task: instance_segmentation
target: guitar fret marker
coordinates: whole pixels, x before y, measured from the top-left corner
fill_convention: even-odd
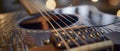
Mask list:
[[[58,43],[57,46],[60,47],[63,45],[60,43]]]
[[[86,37],[84,35],[80,36],[84,39],[86,39]]]
[[[60,32],[64,35],[65,35],[65,32]]]
[[[94,37],[91,33],[90,36],[92,39]]]
[[[82,34],[79,32],[77,32],[77,34]]]
[[[69,33],[73,33],[71,30]]]

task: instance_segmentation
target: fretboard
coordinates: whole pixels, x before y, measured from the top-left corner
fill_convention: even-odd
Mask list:
[[[63,29],[66,31],[60,30],[56,31],[58,32],[53,31],[51,37],[52,42],[56,48],[66,50],[67,49],[66,46],[67,45],[64,45],[67,44],[72,51],[76,50],[75,51],[77,50],[78,51],[82,49],[84,49],[86,51],[89,49],[94,50],[96,50],[107,47],[111,47],[113,45],[112,42],[113,41],[110,41],[105,35],[104,37],[104,32],[96,29],[95,27],[76,27],[78,28],[74,27],[76,28],[72,28],[72,30],[68,28],[69,29]],[[65,44],[64,43],[63,40],[62,41],[60,37],[61,35],[64,40],[65,41]]]

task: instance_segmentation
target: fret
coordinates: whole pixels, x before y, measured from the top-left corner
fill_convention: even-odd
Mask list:
[[[78,47],[84,46],[90,44],[92,44],[98,42],[103,42],[108,40],[110,39],[108,39],[103,35],[102,34],[104,33],[101,33],[94,28],[93,30],[93,27],[84,27],[82,28],[73,28],[73,30],[68,29],[64,29],[67,31],[65,32],[69,32],[68,33],[73,39],[74,40],[78,43],[79,43],[80,46]],[[77,47],[75,43],[66,35],[66,33],[60,30],[58,30],[59,34],[62,36],[65,41],[69,46],[71,48],[76,48]],[[54,37],[55,38],[51,41],[54,42],[55,42],[56,45],[55,45],[57,48],[65,49],[65,48],[64,44],[58,42],[62,41],[60,40],[59,41],[56,39],[60,39],[58,38],[56,37],[58,36]],[[51,34],[54,35],[56,34]],[[76,31],[76,35],[75,33]],[[94,31],[94,29],[95,29],[95,30]],[[73,33],[73,31],[74,31],[74,32]],[[52,35],[52,37],[53,37],[53,36]],[[86,43],[85,44],[85,42],[86,42]],[[96,44],[96,46],[97,46],[97,45]],[[60,47],[58,47],[58,46],[59,46]]]

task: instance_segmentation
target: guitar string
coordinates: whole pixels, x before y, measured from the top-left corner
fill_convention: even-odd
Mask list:
[[[59,23],[56,22],[45,10],[45,12],[49,17],[51,19],[59,26],[61,30],[63,30],[70,39],[78,46],[80,45],[67,33],[59,24]]]
[[[112,31],[114,30],[112,30],[108,28],[107,27],[108,30]],[[96,26],[93,26],[93,30],[95,27]],[[70,16],[68,15],[67,15],[68,17]],[[75,20],[75,19],[74,18],[74,20]]]
[[[49,12],[55,16],[67,26],[70,28],[68,29],[70,29],[76,34],[78,34],[65,23],[58,17],[54,14],[55,13]],[[67,19],[61,14],[59,14],[60,16],[64,18],[71,23],[73,23],[71,21]],[[78,38],[82,39],[84,41],[81,37]],[[47,9],[46,8],[46,10],[47,10]],[[71,18],[71,17],[70,16],[70,18]],[[74,20],[74,19],[73,18],[73,20]],[[86,43],[86,42],[85,41],[85,43]]]
[[[62,20],[54,14],[55,13],[49,12],[56,17],[65,25],[74,33],[75,33],[75,35],[79,37],[85,44],[87,44],[75,31],[71,28],[69,27],[71,26],[69,26]],[[64,17],[62,14],[58,14],[63,18],[64,18],[72,24],[72,22]],[[47,9],[46,8],[46,10],[47,10]]]
[[[95,28],[96,29],[94,26],[93,29]],[[68,15],[67,14],[67,16],[68,16]],[[75,20],[75,19],[74,18],[74,20]],[[110,29],[109,28],[109,30],[110,30]],[[114,47],[113,46],[113,48],[114,48]]]
[[[71,23],[72,23],[70,20],[66,19],[63,15],[59,14],[61,16]],[[70,18],[72,18],[70,16],[66,15],[67,16]],[[75,32],[71,29],[75,34],[77,33]],[[76,20],[74,18],[71,19]],[[80,39],[82,39],[81,37]],[[85,41],[84,43],[86,43]],[[53,14],[54,14],[54,13],[53,12]],[[80,29],[79,28],[79,30],[80,30]],[[83,31],[82,30],[82,32],[83,32]],[[92,40],[92,39],[91,38],[91,40]]]
[[[59,14],[60,16],[64,18],[71,23],[73,23],[71,21],[67,19],[61,14]],[[75,21],[76,21],[73,17],[72,19],[69,15],[65,15],[68,17]],[[76,35],[77,33],[75,31],[70,28]],[[84,41],[84,43],[88,44],[87,43],[87,41],[86,43],[82,38],[79,38],[83,40],[81,41]],[[53,14],[55,13],[50,12]],[[91,39],[90,37],[89,39]],[[79,30],[80,30],[80,29],[79,28]],[[83,32],[83,31],[82,30],[82,32]],[[85,33],[84,32],[84,34],[85,34]]]
[[[61,28],[59,29],[62,29],[71,40],[78,46],[80,45],[69,35],[70,34],[65,31],[67,30],[65,30],[56,22],[55,21],[50,15],[49,15],[54,22]],[[64,21],[59,20],[62,22]],[[63,23],[64,24],[66,25],[67,24]],[[47,13],[47,15],[48,15],[48,14]],[[67,26],[67,27],[68,27],[69,26]]]
[[[70,29],[70,25],[69,27],[66,23],[63,22],[65,21],[63,21],[53,13],[51,11],[50,13],[52,14],[56,17],[65,25],[74,33],[75,33],[75,35],[79,38],[86,44],[88,43],[84,41],[77,33],[78,32],[75,32],[71,27]],[[72,22],[66,18],[64,18],[66,17],[61,14],[59,14],[60,16],[68,21],[72,24]]]
[[[65,41],[64,38],[59,33],[56,28],[52,25],[52,23],[49,21],[49,19],[42,13],[41,8],[38,8],[39,6],[36,6],[36,4],[34,3],[33,4],[35,4],[33,7],[40,12],[43,17],[49,22],[49,24],[52,26],[56,33],[59,35],[60,39],[63,41],[64,44],[66,46],[67,50],[70,50],[70,48],[69,45],[67,45],[67,43]],[[34,6],[36,6],[35,8]],[[33,0],[32,1],[33,2]]]
[[[66,32],[68,35],[73,40],[75,44],[79,46],[79,44],[77,42],[74,41],[74,39]],[[55,20],[50,16],[52,20],[54,20],[55,23]],[[65,30],[63,30],[65,32]],[[47,12],[46,12],[47,13]],[[48,14],[47,15],[48,15]],[[58,23],[57,23],[58,24]],[[60,27],[60,26],[59,26]]]
[[[70,17],[70,16],[66,14],[66,16],[70,18],[75,21],[78,21],[76,20],[75,19]],[[70,21],[64,17],[64,18],[70,22],[72,21]],[[78,23],[80,23],[79,21]],[[80,30],[80,29],[79,28],[79,30]]]
[[[82,39],[83,42],[86,43],[76,32],[74,32],[75,31],[70,28],[74,33],[77,34],[80,37],[80,39]],[[92,42],[94,42],[92,38],[89,37],[90,40],[92,40]],[[72,22],[70,20],[67,19],[67,21],[69,21],[71,24]],[[63,17],[66,18],[63,15],[61,15]],[[79,29],[80,31],[82,30]],[[73,19],[74,21],[75,19]],[[60,15],[60,14],[59,14]],[[68,16],[68,15],[67,15]],[[83,31],[82,31],[83,32]],[[85,34],[85,33],[84,34]],[[83,35],[84,36],[84,35]],[[88,47],[89,48],[89,47]],[[89,49],[88,50],[89,50]]]
[[[96,27],[94,26],[91,28],[94,29]],[[86,30],[90,29],[86,27]],[[98,37],[94,34],[92,35],[96,36],[98,38],[100,37]],[[67,15],[68,17],[70,16],[68,15]],[[93,33],[95,32],[90,32]],[[74,18],[74,20],[75,20],[75,19]]]
[[[63,15],[63,17],[64,17],[64,16]],[[69,22],[70,22],[70,21],[69,20]]]

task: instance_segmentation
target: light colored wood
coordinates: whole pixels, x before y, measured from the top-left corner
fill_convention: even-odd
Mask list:
[[[69,51],[91,51],[100,49],[113,46],[113,44],[111,40],[107,40],[109,41],[106,41],[95,43],[83,46],[75,48],[73,48]]]
[[[32,5],[31,1],[33,0],[19,0],[26,9],[30,14],[34,14],[39,13]]]
[[[92,51],[104,48],[108,47],[112,47],[113,45],[112,41],[110,40],[106,41],[90,44],[88,45],[83,45],[83,46],[70,49],[70,51]],[[68,51],[66,50],[59,50],[56,48],[51,44],[49,45],[43,46],[35,48],[28,49],[31,51]]]
[[[39,47],[34,48],[30,48],[29,51],[62,51],[57,49],[51,44],[49,45],[47,45]]]
[[[47,22],[48,22],[45,18],[41,16],[41,17],[31,19],[23,21],[21,24],[25,24],[36,23],[41,23],[43,27],[41,27],[45,30],[48,30],[49,28],[49,26]],[[49,17],[48,19],[50,20]]]

